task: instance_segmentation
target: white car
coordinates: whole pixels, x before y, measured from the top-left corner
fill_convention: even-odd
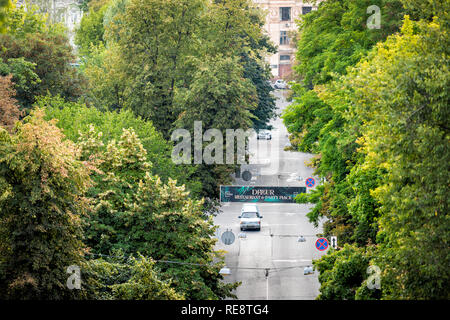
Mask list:
[[[241,210],[241,214],[238,218],[240,219],[240,229],[241,231],[249,229],[252,229],[261,230],[261,219],[264,218],[260,215],[259,210],[256,204],[244,204],[243,208]]]
[[[314,274],[314,271],[312,266],[306,266],[304,269],[304,275]]]
[[[261,130],[261,132],[260,130],[257,136],[258,141],[259,139],[270,140],[272,139],[271,133],[269,131],[265,130]]]
[[[287,84],[284,80],[280,79],[279,79],[275,81],[274,86],[275,89],[285,89],[287,88]]]

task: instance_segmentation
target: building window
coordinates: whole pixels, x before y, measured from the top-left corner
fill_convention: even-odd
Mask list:
[[[280,17],[281,21],[291,21],[291,7],[280,7]]]
[[[304,15],[310,13],[312,11],[312,7],[310,6],[303,6],[302,9],[302,14]]]
[[[291,58],[290,55],[280,55],[280,61],[290,61]]]
[[[281,31],[280,34],[280,45],[289,45],[289,40],[288,36],[287,31]]]

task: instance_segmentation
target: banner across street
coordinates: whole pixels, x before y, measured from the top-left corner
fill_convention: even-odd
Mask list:
[[[221,202],[252,202],[275,203],[295,203],[295,195],[302,193],[306,193],[306,187],[288,187],[254,186],[220,186],[220,198]]]

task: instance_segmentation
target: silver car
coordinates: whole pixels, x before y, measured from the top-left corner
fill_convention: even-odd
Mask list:
[[[266,130],[262,130],[258,133],[257,137],[258,141],[260,139],[268,140],[271,140],[272,138],[271,133],[268,131]]]
[[[258,207],[256,205],[252,204],[246,204],[248,205],[244,205],[241,211],[241,215],[238,217],[240,220],[240,229],[241,231],[249,229],[252,229],[261,230],[261,219],[263,218],[259,213]]]
[[[275,89],[287,89],[287,84],[284,80],[280,79],[279,79],[275,81],[274,86]]]

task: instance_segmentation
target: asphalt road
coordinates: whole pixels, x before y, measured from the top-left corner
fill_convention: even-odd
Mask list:
[[[312,206],[296,204],[258,204],[260,212],[263,217],[261,231],[246,231],[242,233],[239,228],[239,216],[242,203],[224,203],[220,214],[215,217],[214,221],[219,228],[216,235],[219,239],[215,249],[226,250],[225,258],[226,266],[231,269],[231,274],[225,277],[226,282],[242,281],[242,285],[235,292],[238,298],[242,300],[288,299],[301,300],[315,299],[319,292],[318,271],[310,275],[304,275],[304,266],[311,266],[312,259],[317,259],[327,251],[321,252],[315,248],[316,235],[322,231],[321,223],[317,229],[309,222],[306,216]],[[252,155],[248,169],[253,173],[252,181],[235,180],[234,185],[279,186],[305,186],[305,179],[313,176],[313,169],[305,165],[305,161],[310,160],[314,155],[283,150],[288,142],[287,131],[281,119],[273,120],[272,140],[256,140],[256,136],[250,140],[250,151]],[[286,91],[276,91],[278,114],[289,104],[284,97]],[[220,241],[221,235],[228,230],[232,230],[237,239],[230,245],[226,245]],[[300,235],[305,236],[306,242],[296,242]],[[239,234],[245,234],[245,238],[240,238]],[[266,269],[269,273],[266,278]]]

